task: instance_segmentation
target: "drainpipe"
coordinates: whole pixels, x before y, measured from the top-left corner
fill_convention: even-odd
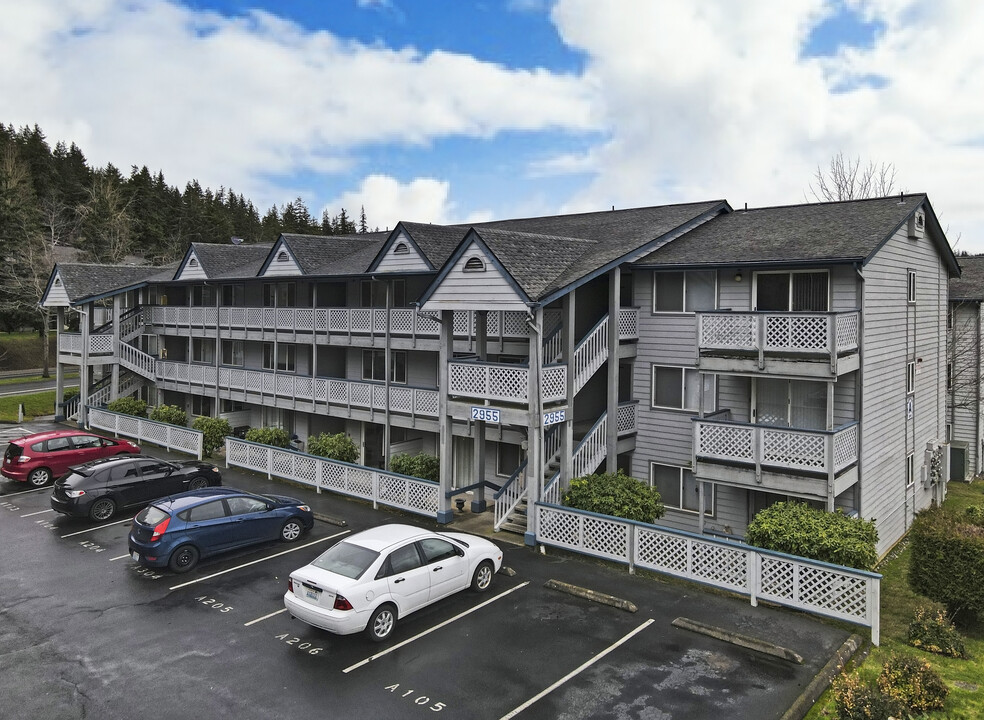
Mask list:
[[[528,423],[527,499],[529,510],[527,518],[527,530],[524,537],[525,544],[531,546],[536,545],[537,520],[536,503],[540,502],[543,479],[543,444],[542,421],[543,407],[541,387],[542,359],[542,337],[543,307],[539,305],[531,308],[532,319],[528,318],[527,323],[532,332],[529,342],[530,357],[528,379],[528,400],[529,404]]]

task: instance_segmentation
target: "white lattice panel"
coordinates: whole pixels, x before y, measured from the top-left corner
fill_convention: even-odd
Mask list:
[[[418,313],[416,319],[416,330],[418,334],[437,336],[440,332],[440,325],[434,317],[424,313]]]
[[[463,311],[457,310],[453,312],[453,332],[455,336],[470,336],[472,328],[472,313],[469,311]]]
[[[458,394],[484,398],[488,392],[485,366],[476,364],[450,363],[449,368],[449,394]]]
[[[530,333],[527,323],[527,316],[525,312],[517,311],[504,311],[502,314],[502,326],[501,335],[505,337],[520,338],[528,337]],[[544,322],[545,326],[549,327],[547,320],[547,311],[544,314]],[[497,327],[497,334],[500,334]]]
[[[352,383],[350,390],[350,403],[355,406],[367,408],[371,406],[372,396],[372,386],[364,383]]]
[[[859,314],[855,312],[851,313],[844,313],[836,315],[836,350],[840,352],[856,349],[859,343]]]
[[[767,350],[776,351],[800,351],[819,352],[826,351],[828,346],[827,341],[828,315],[766,315],[765,346]]]
[[[761,560],[761,578],[760,597],[796,607],[818,611],[824,614],[856,622],[865,620],[868,615],[868,592],[871,579],[848,574],[836,569],[809,565],[790,559],[768,556],[763,556]]]
[[[311,400],[314,398],[314,379],[309,377],[299,376],[295,376],[294,381],[293,396],[298,399]]]
[[[628,548],[628,524],[611,519],[607,519],[588,516],[584,516],[582,531],[583,535],[582,543],[585,548],[594,554],[614,559],[628,561],[629,557]]]
[[[346,381],[333,379],[329,380],[328,395],[329,402],[337,404],[349,404],[349,385]]]
[[[392,334],[407,335],[413,334],[413,310],[403,309],[395,309],[391,311],[391,325],[390,330]]]
[[[318,402],[324,403],[328,403],[328,393],[329,381],[324,378],[316,378],[314,382],[313,395],[313,399]]]
[[[372,328],[372,309],[355,309],[350,311],[351,331],[364,334],[370,332]]]
[[[112,335],[94,335],[89,337],[90,355],[97,355],[112,354],[114,345]]]
[[[618,330],[620,339],[634,339],[638,337],[638,308],[620,308],[618,316]]]
[[[482,366],[487,374],[488,398],[509,400],[525,402],[528,397],[529,369],[524,367],[514,367],[498,365]]]
[[[376,334],[385,334],[386,330],[386,315],[387,311],[384,309],[372,309],[372,322],[373,332]]]
[[[619,436],[635,432],[636,430],[636,422],[637,406],[634,402],[630,404],[619,405],[617,412],[617,418],[616,422],[617,428],[617,432]]]
[[[744,350],[757,350],[757,316],[747,313],[698,313],[699,347],[704,348],[714,348]]]
[[[834,467],[836,471],[853,464],[857,461],[858,453],[858,443],[859,427],[856,423],[839,431],[834,436],[834,447],[833,451],[834,459]]]
[[[415,392],[415,403],[416,413],[429,416],[437,416],[439,409],[439,398],[438,391],[418,389]]]
[[[743,590],[749,588],[749,553],[743,549],[695,540],[690,544],[692,577],[721,587]]]
[[[328,330],[329,326],[329,311],[325,309],[318,309],[315,311],[314,322],[314,326],[317,332],[324,332]]]
[[[347,332],[349,329],[349,320],[350,314],[348,310],[342,309],[331,309],[329,312],[329,328],[330,332]]]
[[[683,577],[688,577],[689,573],[690,562],[689,557],[689,542],[687,538],[666,533],[650,528],[638,528],[636,534],[636,563],[643,567]]]
[[[371,385],[371,401],[373,409],[385,410],[388,404],[386,390],[386,386],[379,384],[381,385]]]
[[[246,319],[248,328],[264,328],[264,308],[247,308]]]
[[[314,309],[299,308],[294,310],[294,326],[297,330],[312,331],[314,328]]]
[[[698,456],[729,460],[738,460],[749,463],[754,462],[753,428],[749,427],[703,422],[697,422],[697,447],[695,451]]]
[[[409,414],[413,412],[413,389],[401,387],[390,387],[390,411]]]
[[[769,428],[761,428],[763,457],[762,463],[768,465],[809,470],[823,470],[825,465],[825,451],[827,435]]]
[[[545,401],[554,401],[566,398],[567,374],[567,365],[553,365],[543,368],[541,393]]]

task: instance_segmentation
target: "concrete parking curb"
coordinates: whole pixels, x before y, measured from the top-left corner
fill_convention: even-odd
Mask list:
[[[546,582],[544,587],[557,590],[572,595],[617,608],[629,612],[635,613],[638,609],[636,605],[629,601],[609,595],[559,581],[551,579]]]
[[[864,641],[859,635],[852,634],[807,686],[782,716],[780,720],[802,720],[810,710],[819,697],[830,685],[835,677],[841,673],[846,664],[855,654]]]
[[[329,524],[341,527],[345,527],[349,524],[345,520],[317,512],[313,513],[315,519]]]
[[[749,636],[737,633],[679,616],[672,622],[673,626],[692,631],[742,647],[783,659],[798,664],[803,664],[803,657],[790,649]]]

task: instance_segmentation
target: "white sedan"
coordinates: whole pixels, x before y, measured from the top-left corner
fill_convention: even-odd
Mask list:
[[[454,593],[470,587],[477,592],[486,592],[502,562],[502,550],[484,538],[458,533],[437,533],[406,525],[389,524],[358,533],[339,542],[309,564],[291,573],[283,602],[290,615],[316,627],[338,634],[350,634],[362,631],[373,641],[382,641],[391,635],[398,619]]]

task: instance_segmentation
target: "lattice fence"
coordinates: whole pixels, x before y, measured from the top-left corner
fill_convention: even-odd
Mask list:
[[[319,492],[327,490],[372,501],[436,519],[438,508],[439,484],[368,467],[350,464],[298,452],[226,437],[226,466],[235,466],[262,473],[270,477],[276,476],[312,486]]]
[[[536,506],[536,535],[540,543],[629,564],[630,568],[641,567],[750,596],[753,607],[761,599],[803,611],[835,618],[871,628],[872,644],[878,645],[880,637],[880,575],[676,530],[538,502]]]
[[[178,426],[114,412],[100,408],[87,407],[87,420],[90,428],[96,428],[110,431],[116,435],[134,438],[139,442],[150,442],[169,449],[188,453],[202,459],[202,451],[203,433],[186,427]]]

